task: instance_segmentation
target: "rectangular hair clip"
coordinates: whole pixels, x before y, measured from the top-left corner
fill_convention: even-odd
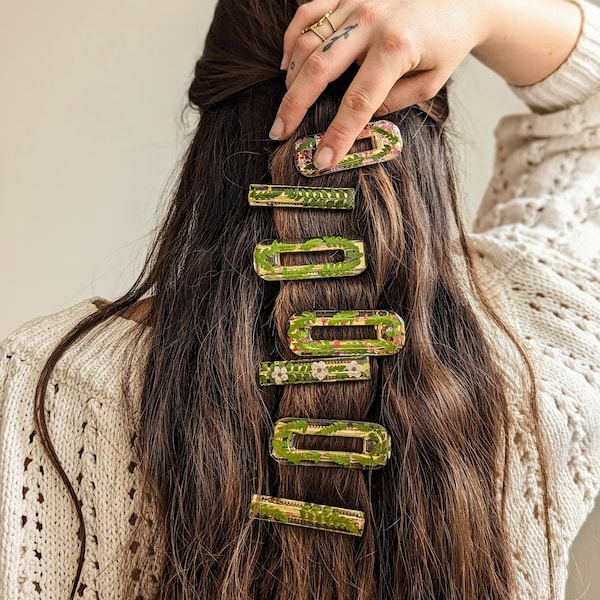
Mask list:
[[[289,321],[288,336],[289,348],[298,356],[373,356],[392,355],[398,353],[405,344],[405,327],[403,319],[391,311],[375,310],[356,311],[307,311],[292,316]],[[322,339],[313,339],[312,334],[313,329],[319,327],[353,327],[373,326],[375,337],[371,339],[340,339],[336,340]]]
[[[277,462],[306,466],[328,466],[365,469],[375,469],[384,467],[391,455],[391,441],[387,431],[383,426],[373,423],[353,421],[316,419],[284,418],[275,422],[271,443],[271,454]],[[348,451],[298,448],[298,440],[305,436],[317,436],[329,438],[348,438],[360,440],[363,447],[360,452],[352,452]]]
[[[251,206],[262,206],[284,208],[300,208],[346,210],[351,210],[354,206],[355,192],[354,188],[331,188],[295,187],[279,185],[270,185],[250,184],[248,196],[248,201]]]
[[[363,534],[365,523],[364,513],[360,511],[323,505],[288,499],[254,494],[251,499],[249,514],[250,518],[283,524],[299,526],[331,532],[360,536]]]
[[[335,358],[317,360],[280,361],[261,363],[259,373],[260,386],[285,385],[319,383],[333,383],[345,381],[362,381],[371,379],[370,362],[368,358],[359,356],[354,359],[342,358]]]
[[[295,160],[297,168],[301,174],[307,177],[313,177],[366,166],[391,160],[399,156],[403,148],[403,142],[399,129],[396,124],[385,120],[380,120],[367,124],[356,140],[370,139],[372,145],[371,149],[349,153],[337,164],[321,170],[314,165],[313,158],[324,134],[318,134],[298,139],[295,145]]]
[[[263,279],[270,281],[292,281],[356,276],[366,269],[365,247],[363,241],[335,236],[326,236],[298,242],[281,242],[277,240],[270,240],[259,243],[254,250],[254,267],[257,274]],[[287,266],[281,265],[281,255],[287,253],[300,253],[343,251],[344,257],[343,261]]]

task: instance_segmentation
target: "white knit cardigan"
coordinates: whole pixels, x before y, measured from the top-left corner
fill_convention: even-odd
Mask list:
[[[472,242],[480,258],[478,270],[493,304],[525,345],[534,364],[552,500],[550,511],[556,568],[556,599],[564,597],[569,547],[590,510],[600,487],[600,10],[582,1],[585,17],[581,38],[567,62],[542,83],[514,91],[531,106],[533,113],[503,119],[497,128],[497,156],[494,175],[478,215]],[[123,598],[122,581],[133,581],[138,599],[149,597],[156,588],[161,542],[153,539],[152,509],[142,511],[137,468],[131,446],[136,427],[137,407],[129,398],[137,398],[145,356],[142,351],[132,373],[125,369],[129,356],[124,338],[141,330],[139,325],[120,318],[77,343],[62,359],[53,374],[47,401],[47,422],[57,453],[79,497],[87,526],[87,551],[77,596],[84,598]],[[62,484],[40,446],[33,424],[33,397],[39,374],[54,345],[81,319],[97,309],[91,300],[63,312],[28,323],[0,345],[0,599],[67,598],[76,568],[79,547],[75,512]],[[510,390],[510,466],[507,487],[507,519],[518,586],[516,599],[550,599],[539,465],[529,411],[517,380]],[[141,555],[144,569],[127,571],[127,554]]]

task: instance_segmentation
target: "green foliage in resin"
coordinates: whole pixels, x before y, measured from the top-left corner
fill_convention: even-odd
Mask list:
[[[314,383],[333,383],[343,381],[356,381],[367,380],[371,378],[370,363],[367,357],[358,357],[354,359],[334,358],[317,360],[308,360],[265,362],[261,363],[259,373],[260,386],[303,384]]]
[[[384,128],[373,125],[371,128],[374,133],[379,134],[380,138],[388,140],[388,143],[386,143],[379,148],[374,150],[369,153],[368,157],[363,156],[359,153],[349,154],[337,164],[343,170],[347,170],[357,168],[362,166],[366,163],[371,164],[374,162],[380,162],[391,156],[395,147],[401,142],[401,137]]]
[[[288,523],[288,517],[282,509],[272,503],[258,500],[253,497],[253,501],[250,508],[250,516],[255,516],[283,523]]]
[[[307,521],[312,523],[330,528],[338,531],[342,530],[348,533],[356,536],[360,536],[362,532],[358,528],[349,518],[339,513],[335,508],[328,506],[309,503],[305,503],[301,510],[301,517]]]
[[[405,329],[403,320],[395,313],[390,311],[356,311],[308,311],[292,316],[289,321],[288,336],[289,347],[296,354],[302,356],[354,356],[358,355],[371,356],[392,355],[400,351],[405,341]],[[375,329],[376,337],[372,339],[340,340],[314,340],[311,335],[312,329],[316,327],[334,327],[337,326],[371,326]]]
[[[312,177],[389,161],[399,156],[403,148],[403,144],[400,132],[397,126],[389,121],[382,120],[367,124],[356,140],[369,139],[373,142],[373,149],[347,154],[340,162],[325,169],[318,170],[313,161],[313,157],[324,134],[318,134],[297,140],[295,147],[295,159],[298,170],[307,177]]]
[[[277,240],[270,240],[259,243],[254,250],[254,267],[256,272],[262,278],[269,281],[287,281],[343,277],[356,276],[365,270],[366,266],[364,243],[359,240],[352,240],[337,236],[325,236],[321,238],[314,238],[300,242],[281,242]],[[320,252],[323,251],[344,251],[344,261],[304,265],[290,266],[281,265],[281,254],[288,253],[301,253]]]
[[[249,189],[248,198],[249,204],[253,206],[268,206],[284,208],[300,208],[350,210],[354,207],[355,191],[353,188],[313,188],[252,184]]]
[[[380,425],[366,422],[284,418],[275,422],[271,445],[271,453],[276,460],[297,465],[339,466],[349,468],[381,468],[386,464],[391,454],[391,441],[386,429]],[[298,449],[295,444],[299,435],[305,435],[327,437],[357,438],[362,440],[363,446],[362,452],[354,452],[311,449]]]
[[[274,498],[269,496],[253,495],[250,506],[249,517],[289,525],[293,525],[358,536],[362,535],[364,528],[364,512],[282,498]]]

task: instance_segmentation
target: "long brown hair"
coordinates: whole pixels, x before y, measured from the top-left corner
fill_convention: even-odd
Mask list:
[[[274,143],[266,135],[285,89],[278,67],[283,33],[299,2],[292,0],[220,0],[190,91],[190,101],[202,115],[182,168],[174,197],[142,276],[125,296],[96,312],[71,333],[49,359],[37,390],[37,420],[48,450],[52,452],[44,422],[44,390],[59,356],[85,332],[151,294],[149,353],[142,396],[138,447],[142,472],[159,499],[166,553],[159,597],[183,599],[422,599],[509,598],[513,589],[513,576],[498,490],[506,463],[503,434],[508,418],[503,376],[480,324],[479,313],[503,329],[479,291],[461,219],[450,150],[445,132],[448,106],[444,89],[433,101],[388,116],[401,128],[406,144],[401,157],[389,163],[315,179],[309,185],[357,188],[357,208],[351,213],[249,207],[246,196],[249,183],[308,184],[294,169],[292,142]],[[407,342],[400,355],[373,360],[373,379],[363,382],[259,388],[257,373],[259,362],[280,357],[293,358],[285,344],[288,317],[306,309],[394,309],[407,324]],[[366,420],[383,424],[395,443],[391,460],[383,470],[370,472],[277,465],[269,456],[269,439],[274,419],[285,416]],[[270,238],[299,239],[324,235],[361,236],[368,250],[369,268],[357,278],[313,282],[267,283],[255,276],[251,251],[259,241]],[[366,516],[365,534],[360,538],[248,520],[249,501],[254,492],[362,510]],[[324,131],[336,112],[349,75],[329,87],[303,120],[298,136]],[[60,471],[75,501],[74,489]]]

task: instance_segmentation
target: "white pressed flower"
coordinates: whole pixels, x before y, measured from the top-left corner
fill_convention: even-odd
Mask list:
[[[361,374],[361,367],[355,359],[346,364],[347,374],[349,378],[360,378]]]
[[[312,362],[312,376],[317,379],[321,381],[325,379],[328,374],[328,370],[326,365],[324,361],[317,362]]]
[[[281,385],[283,382],[288,380],[288,375],[286,367],[275,366],[272,373],[272,377],[277,385]]]

